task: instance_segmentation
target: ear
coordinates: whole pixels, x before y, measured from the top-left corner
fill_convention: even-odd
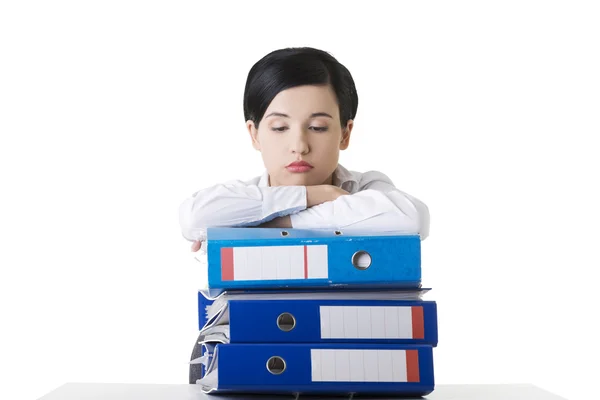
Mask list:
[[[252,145],[256,150],[260,151],[260,144],[258,138],[258,131],[253,121],[249,119],[246,123],[246,125],[252,141]]]
[[[349,119],[347,123],[346,127],[342,129],[342,136],[340,144],[340,150],[345,150],[348,148],[351,134],[353,127],[353,120]]]

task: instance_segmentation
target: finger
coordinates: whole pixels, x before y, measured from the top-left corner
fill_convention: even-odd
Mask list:
[[[199,241],[194,241],[191,247],[191,251],[195,252],[199,250],[201,246],[201,242]]]

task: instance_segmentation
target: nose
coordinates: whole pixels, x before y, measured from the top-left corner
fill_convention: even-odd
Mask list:
[[[306,154],[310,151],[310,147],[308,142],[308,138],[306,133],[300,130],[295,131],[291,133],[290,137],[291,137],[290,149],[292,153],[297,154],[302,154],[302,155]]]

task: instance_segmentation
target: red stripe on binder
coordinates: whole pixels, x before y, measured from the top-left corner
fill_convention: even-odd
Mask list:
[[[308,277],[308,251],[307,246],[304,246],[304,278],[307,279]]]
[[[233,248],[221,248],[221,270],[222,274],[221,281],[230,281],[234,280],[233,256]]]
[[[424,339],[424,322],[423,307],[419,306],[411,306],[412,322],[412,339]]]
[[[406,350],[407,382],[420,382],[419,369],[418,350]]]

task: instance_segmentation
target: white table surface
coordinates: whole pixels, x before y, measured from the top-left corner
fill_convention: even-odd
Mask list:
[[[244,395],[228,396],[216,396],[203,394],[198,385],[182,384],[127,384],[105,383],[67,383],[37,400],[200,400],[253,399],[277,400],[281,399],[290,400],[295,396],[266,396],[262,395],[248,396]],[[424,398],[430,400],[565,400],[565,399],[534,386],[526,384],[510,385],[441,385],[436,385],[434,392]],[[307,398],[317,398],[306,396],[300,396],[300,399]],[[366,399],[366,397],[357,397],[357,399]],[[319,396],[321,400],[327,397]],[[337,397],[338,400],[344,397]]]

